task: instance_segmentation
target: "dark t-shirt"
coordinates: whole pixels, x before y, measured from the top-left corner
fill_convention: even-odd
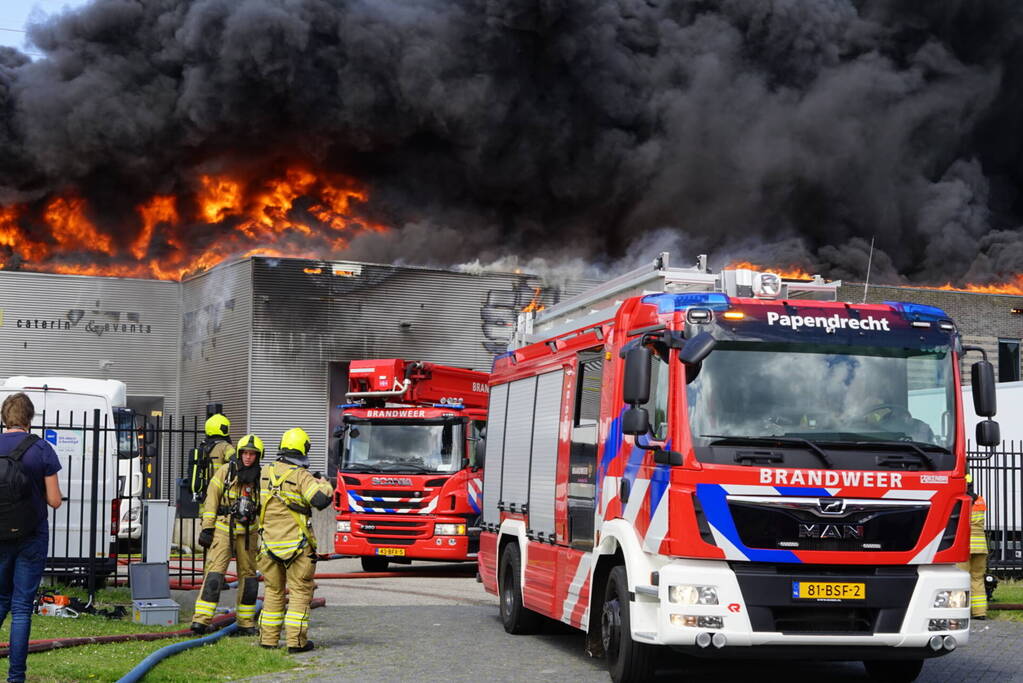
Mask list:
[[[38,518],[41,522],[47,518],[44,477],[58,473],[62,468],[56,453],[50,444],[43,439],[39,439],[22,455],[21,462],[31,482],[34,489],[31,495],[31,503],[37,511]],[[0,434],[0,453],[5,454],[10,453],[26,436],[25,432],[9,431]]]

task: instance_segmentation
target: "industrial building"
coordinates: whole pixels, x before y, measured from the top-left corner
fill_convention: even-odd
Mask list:
[[[181,282],[0,271],[0,375],[61,375],[123,380],[128,386],[128,406],[150,414],[204,417],[207,402],[222,402],[237,437],[251,430],[271,440],[290,427],[301,426],[312,436],[311,467],[326,470],[329,440],[346,387],[348,361],[368,357],[396,357],[437,362],[489,371],[493,356],[506,350],[518,313],[527,306],[551,305],[586,286],[550,287],[529,273],[468,273],[402,266],[255,257],[223,264]],[[176,476],[178,464],[169,463],[163,478]]]
[[[22,374],[120,379],[128,384],[129,406],[148,413],[204,417],[207,402],[222,402],[237,436],[251,430],[271,440],[291,426],[303,426],[313,438],[312,467],[326,470],[330,438],[346,386],[348,361],[370,357],[401,357],[489,370],[493,356],[506,351],[519,312],[531,304],[549,306],[583,291],[592,281],[552,287],[533,274],[487,272],[473,273],[390,265],[254,257],[222,264],[182,282],[0,271],[0,377]],[[987,348],[1001,381],[1020,380],[1020,341],[1023,337],[1023,297],[871,285],[865,298],[870,302],[893,300],[912,301],[942,307],[957,321],[966,342]],[[863,285],[846,284],[838,292],[842,300],[861,301]],[[164,474],[177,474],[175,463]]]

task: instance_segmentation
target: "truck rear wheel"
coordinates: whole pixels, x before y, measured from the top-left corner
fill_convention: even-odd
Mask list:
[[[514,634],[528,634],[537,633],[543,620],[541,615],[525,607],[522,602],[522,593],[520,584],[521,568],[520,549],[514,541],[506,547],[501,560],[499,576],[500,592],[500,613],[503,625],[507,633]]]
[[[615,683],[638,683],[650,680],[654,673],[657,650],[654,646],[635,642],[631,636],[630,604],[626,568],[619,565],[611,570],[606,587],[601,616],[601,635],[603,647],[606,655],[609,674]]]
[[[909,683],[915,680],[921,672],[924,660],[875,660],[862,662],[868,675],[872,680],[890,683]]]
[[[369,556],[365,556],[361,558],[361,566],[364,572],[383,572],[387,570],[389,564],[389,560],[383,557]]]

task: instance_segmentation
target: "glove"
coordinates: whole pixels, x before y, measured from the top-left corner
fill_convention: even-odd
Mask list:
[[[199,545],[205,549],[208,549],[212,545],[214,536],[214,531],[211,527],[206,529],[203,529],[199,536],[197,541]]]
[[[323,479],[323,476],[321,472],[317,471],[312,473],[312,476],[316,479]]]

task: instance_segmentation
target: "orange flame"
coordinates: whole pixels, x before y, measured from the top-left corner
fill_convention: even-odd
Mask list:
[[[725,269],[745,269],[757,271],[767,271],[775,273],[786,279],[807,280],[812,280],[813,276],[801,267],[793,265],[785,267],[766,267],[754,264],[747,261],[731,262]]]
[[[542,288],[538,287],[534,289],[534,294],[531,300],[521,311],[525,313],[544,311],[545,307],[540,300]]]
[[[937,290],[969,292],[989,294],[1023,295],[1023,274],[1015,274],[1009,282],[990,284],[980,284],[970,283],[960,286],[955,286],[950,282],[937,287],[919,287],[923,289],[933,289]]]
[[[255,255],[322,259],[344,251],[353,235],[367,231],[385,231],[387,227],[358,217],[359,210],[368,200],[368,192],[349,177],[318,175],[302,165],[293,165],[278,174],[251,180],[229,174],[199,174],[193,193],[188,196],[156,195],[136,206],[137,230],[123,242],[90,221],[87,201],[73,192],[50,198],[34,215],[27,205],[0,206],[0,269],[6,264],[21,263],[28,269],[59,273],[176,279],[186,274],[205,270],[228,258]],[[25,229],[34,221],[43,229],[36,239]],[[3,258],[3,251],[17,258]]]

